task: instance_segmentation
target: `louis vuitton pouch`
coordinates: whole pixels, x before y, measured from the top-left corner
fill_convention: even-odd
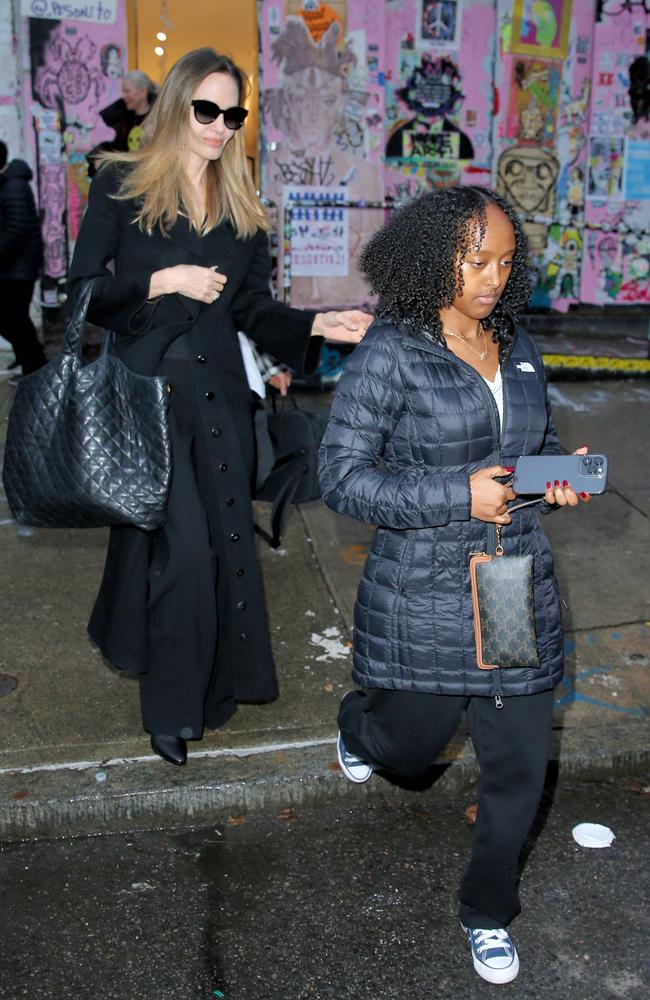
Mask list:
[[[493,669],[499,667],[540,667],[536,640],[533,595],[533,555],[515,556],[504,556],[499,537],[495,555],[481,553],[473,555],[470,560],[470,573],[478,667],[482,669]]]

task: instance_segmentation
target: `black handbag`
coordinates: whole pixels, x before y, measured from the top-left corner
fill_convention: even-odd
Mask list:
[[[256,492],[256,499],[272,502],[271,521],[271,535],[256,524],[256,530],[274,549],[279,546],[290,504],[303,502],[320,498],[321,492],[318,477],[318,450],[329,416],[329,411],[306,411],[299,408],[293,396],[289,396],[292,405],[283,405],[279,412],[273,396],[272,410],[267,417],[268,435],[273,454],[270,472]],[[258,456],[258,466],[264,463],[264,456]],[[257,442],[259,451],[262,438],[258,433]]]
[[[164,377],[148,377],[130,371],[114,353],[114,334],[107,332],[101,355],[85,367],[80,356],[85,319],[95,280],[90,280],[83,288],[64,336],[61,355],[19,381],[8,423],[3,479],[9,505],[17,522],[39,527],[87,528],[129,524],[150,531],[164,524],[172,465],[171,440],[168,419],[170,387]]]
[[[500,541],[501,528],[497,525],[497,542],[495,554],[477,553],[470,557],[470,570],[477,662],[480,669],[494,669],[498,667],[522,667],[535,668],[540,666],[535,627],[533,587],[533,555],[505,556]]]

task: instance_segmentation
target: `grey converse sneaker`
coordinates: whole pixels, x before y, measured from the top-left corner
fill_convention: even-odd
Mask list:
[[[515,979],[519,971],[519,958],[515,947],[510,938],[508,931],[504,928],[488,929],[475,929],[466,927],[461,923],[461,927],[467,936],[471,949],[474,967],[479,976],[493,984],[505,984]]]
[[[339,731],[337,742],[337,756],[340,767],[344,775],[351,781],[355,783],[363,783],[369,780],[373,773],[373,766],[347,750],[343,741],[342,735]]]

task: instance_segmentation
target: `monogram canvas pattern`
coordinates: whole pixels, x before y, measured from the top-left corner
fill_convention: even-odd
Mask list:
[[[169,396],[166,379],[142,376],[128,370],[112,352],[112,335],[107,335],[105,348],[99,359],[83,367],[80,352],[84,320],[93,286],[84,291],[66,333],[61,355],[19,382],[9,419],[3,476],[8,501],[17,522],[40,527],[94,527],[131,524],[149,531],[163,524],[171,474],[171,441],[167,418]]]
[[[483,664],[504,667],[536,667],[540,665],[535,633],[532,576],[533,556],[500,556],[476,565],[477,596],[479,612]]]

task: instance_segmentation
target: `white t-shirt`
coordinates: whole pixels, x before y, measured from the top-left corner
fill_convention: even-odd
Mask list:
[[[482,376],[486,384],[490,390],[495,400],[498,409],[500,424],[502,427],[503,423],[503,386],[500,366],[497,370],[494,381],[490,381],[487,377]]]

